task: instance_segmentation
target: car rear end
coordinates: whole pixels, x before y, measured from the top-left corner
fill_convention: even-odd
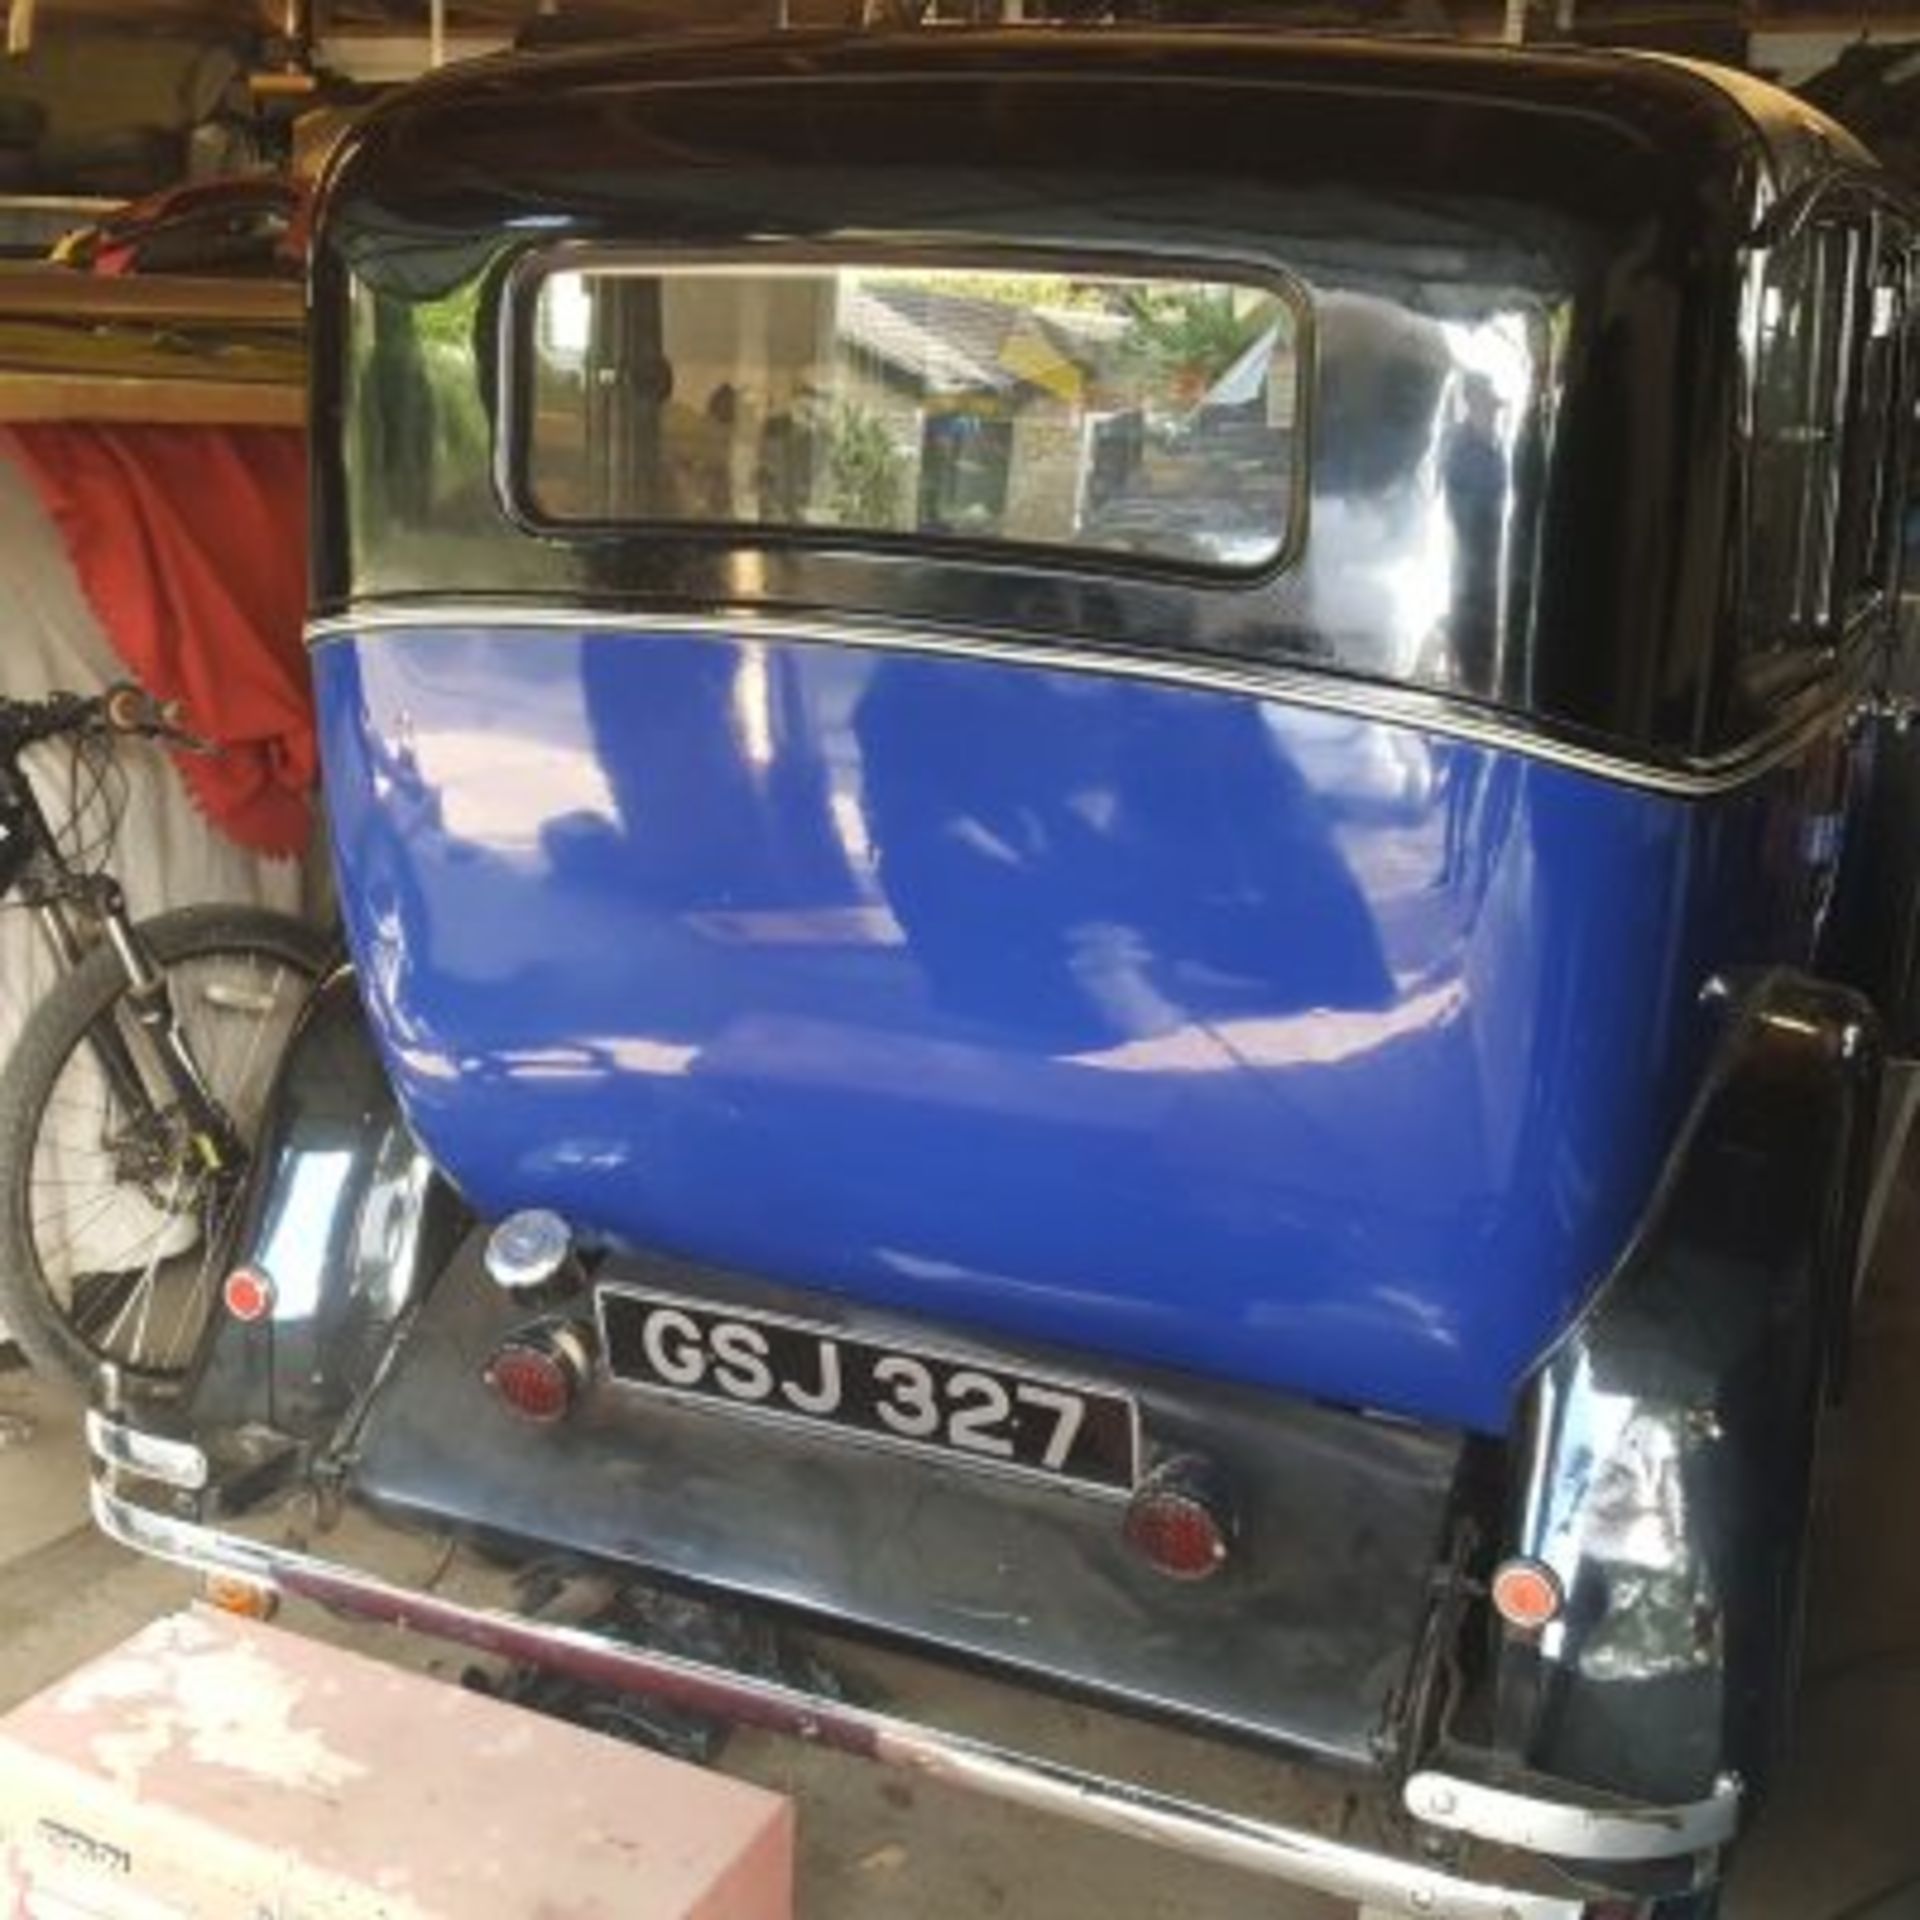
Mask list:
[[[352,970],[321,990],[288,1062],[223,1325],[187,1403],[96,1415],[102,1522],[137,1545],[609,1684],[795,1732],[1408,1914],[1563,1915],[1690,1892],[1732,1833],[1779,1604],[1733,1577],[1763,1483],[1790,1500],[1824,1356],[1820,1299],[1849,1220],[1755,1165],[1853,1166],[1873,1068],[1870,1022],[1847,996],[1806,984],[1825,874],[1756,859],[1834,768],[1813,746],[1721,788],[1627,725],[1634,698],[1599,667],[1686,581],[1612,566],[1667,512],[1718,538],[1721,495],[1659,486],[1693,465],[1664,422],[1617,413],[1632,350],[1695,369],[1699,435],[1733,418],[1716,293],[1679,312],[1642,298],[1673,261],[1732,244],[1762,165],[1702,82],[1570,60],[1537,196],[1515,200],[1503,152],[1530,115],[1495,57],[1274,43],[1238,66],[1212,42],[1040,36],[483,67],[374,119],[331,182],[316,265],[316,689]],[[667,1592],[900,1649],[1311,1763],[1330,1794],[1371,1810],[1352,1836],[1149,1791],[844,1696],[803,1672],[545,1607],[524,1583]],[[1329,163],[1411,111],[1466,184],[1426,201],[1384,161]],[[472,1601],[393,1572],[419,1537],[483,1548],[508,1586]],[[1648,499],[1590,516],[1569,447],[1631,461],[1665,447]],[[1662,148],[1722,169],[1725,207],[1676,215]],[[288,1546],[286,1507],[317,1496],[345,1532]]]

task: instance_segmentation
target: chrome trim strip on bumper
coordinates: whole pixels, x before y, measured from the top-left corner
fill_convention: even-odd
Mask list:
[[[85,1417],[85,1433],[89,1451],[95,1459],[150,1478],[170,1487],[189,1492],[200,1492],[209,1484],[209,1465],[204,1451],[189,1442],[146,1433],[90,1408]]]
[[[1168,657],[1021,639],[991,632],[959,634],[905,623],[886,625],[826,615],[817,620],[764,612],[660,614],[450,599],[371,606],[360,612],[311,618],[305,626],[309,648],[370,633],[464,626],[802,642],[931,654],[1041,669],[1138,680],[1288,703],[1330,714],[1401,727],[1518,754],[1613,783],[1681,798],[1699,799],[1736,791],[1788,760],[1857,701],[1863,660],[1844,662],[1810,703],[1746,746],[1724,757],[1679,766],[1646,761],[1564,736],[1542,725],[1424,688],[1385,684],[1275,661]]]
[[[661,1697],[691,1709],[792,1737],[1281,1881],[1410,1920],[1580,1920],[1586,1905],[1579,1897],[1519,1891],[1467,1879],[1305,1830],[1252,1819],[732,1670],[626,1643],[586,1629],[485,1608],[393,1584],[355,1569],[153,1511],[96,1479],[91,1492],[94,1518],[104,1533],[130,1547],[202,1573],[228,1574],[345,1612],[437,1636],[488,1654],[567,1672],[586,1682]],[[88,1428],[105,1434],[120,1423],[101,1419]],[[109,1463],[125,1452],[109,1439]]]
[[[1428,1824],[1519,1849],[1578,1859],[1617,1862],[1649,1862],[1717,1850],[1735,1838],[1743,1797],[1741,1782],[1724,1774],[1709,1797],[1687,1805],[1603,1808],[1559,1802],[1434,1771],[1422,1771],[1407,1780],[1403,1798],[1407,1811]]]

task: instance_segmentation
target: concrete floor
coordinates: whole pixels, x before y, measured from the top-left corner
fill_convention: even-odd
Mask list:
[[[1852,1396],[1832,1424],[1825,1460],[1807,1682],[1798,1755],[1738,1861],[1727,1920],[1866,1920],[1866,1904],[1920,1870],[1920,1532],[1913,1489],[1920,1471],[1920,1162],[1916,1156],[1896,1194],[1866,1298]],[[1334,1920],[1348,1910],[1223,1871],[1205,1871],[1146,1848],[772,1740],[743,1736],[728,1750],[728,1767],[794,1793],[801,1807],[803,1920],[953,1920],[974,1915],[1083,1920]],[[84,1465],[72,1416],[21,1372],[0,1373],[0,1710],[191,1595],[187,1578],[117,1550],[84,1524]],[[452,1676],[459,1660],[424,1643],[307,1616],[292,1623]],[[1873,1903],[1870,1920],[1920,1920],[1920,1890]],[[1175,1756],[1181,1783],[1204,1795],[1203,1760]],[[1139,1755],[1106,1751],[1103,1764],[1124,1772]],[[1285,1797],[1285,1769],[1275,1769],[1276,1799]],[[1071,1721],[1074,1709],[1040,1710]]]

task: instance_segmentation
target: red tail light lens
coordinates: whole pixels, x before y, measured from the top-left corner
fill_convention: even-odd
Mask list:
[[[1203,1461],[1182,1458],[1159,1469],[1143,1483],[1128,1506],[1123,1531],[1129,1546],[1154,1568],[1171,1578],[1194,1582],[1214,1576],[1227,1564],[1233,1551],[1235,1530],[1231,1510],[1218,1475]]]
[[[585,1331],[568,1322],[522,1330],[506,1338],[491,1356],[483,1372],[484,1382],[507,1409],[527,1421],[545,1424],[560,1421],[571,1412],[591,1371],[591,1351]]]
[[[1509,1626],[1523,1632],[1538,1632],[1559,1616],[1564,1604],[1564,1594],[1557,1575],[1545,1564],[1522,1556],[1502,1562],[1493,1575],[1490,1591],[1496,1611]]]
[[[253,1323],[264,1319],[271,1314],[274,1302],[274,1291],[270,1278],[257,1268],[240,1267],[231,1272],[223,1283],[222,1296],[225,1307],[231,1318],[244,1323]]]

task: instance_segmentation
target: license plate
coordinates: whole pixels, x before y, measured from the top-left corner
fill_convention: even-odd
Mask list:
[[[893,1343],[884,1344],[786,1316],[734,1309],[610,1282],[596,1291],[605,1354],[611,1378],[630,1387],[980,1466],[1111,1493],[1131,1492],[1138,1477],[1138,1416],[1131,1397],[1078,1382]]]

